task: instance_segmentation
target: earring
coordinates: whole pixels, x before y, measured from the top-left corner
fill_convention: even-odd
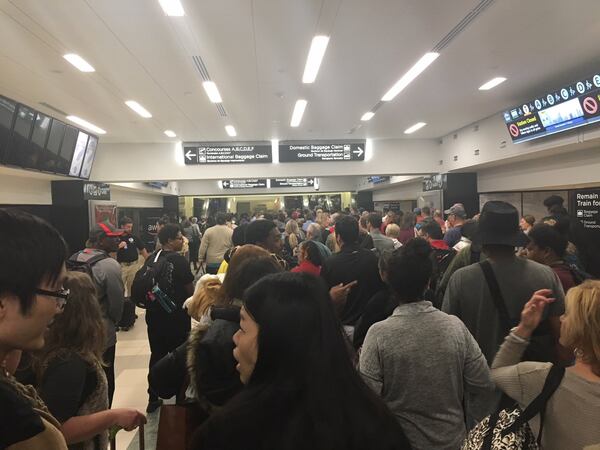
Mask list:
[[[576,358],[581,359],[583,358],[584,354],[583,350],[579,349],[580,348],[575,348],[574,353],[576,357]]]

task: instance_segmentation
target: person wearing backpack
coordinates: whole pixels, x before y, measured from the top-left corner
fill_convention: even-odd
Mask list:
[[[151,254],[141,271],[145,270],[149,263],[154,264],[154,276],[159,293],[155,295],[155,300],[146,302],[146,318],[148,336],[151,353],[149,365],[149,371],[161,359],[186,341],[191,327],[191,320],[183,306],[185,300],[193,294],[194,290],[193,282],[194,278],[188,260],[178,253],[183,248],[183,236],[178,224],[166,224],[158,233],[162,249],[158,252]],[[162,403],[156,392],[149,388],[149,400],[147,408],[147,413],[152,413],[158,409]],[[132,294],[137,297],[135,281]]]
[[[72,270],[88,273],[95,282],[105,327],[105,348],[103,356],[104,368],[107,377],[108,387],[109,407],[112,403],[115,387],[115,379],[114,366],[116,345],[117,341],[116,328],[121,319],[125,300],[121,266],[115,259],[110,257],[110,253],[117,252],[123,230],[117,229],[108,222],[95,224],[90,231],[87,248],[72,255],[67,262],[67,267]]]

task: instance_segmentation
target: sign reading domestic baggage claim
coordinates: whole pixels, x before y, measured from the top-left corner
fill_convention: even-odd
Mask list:
[[[220,183],[223,189],[246,189],[267,188],[267,179],[231,179],[229,180],[221,180]]]
[[[270,180],[270,188],[288,188],[309,187],[313,187],[315,184],[315,178],[274,178]]]
[[[504,112],[504,119],[513,143],[517,143],[564,131],[581,126],[600,121],[600,73],[591,76],[544,95]]]
[[[342,140],[338,141],[296,141],[280,142],[279,147],[279,159],[280,163],[295,162],[332,162],[355,161],[364,161],[366,144],[366,140],[347,140],[345,141]]]
[[[239,143],[233,142],[192,142],[182,143],[185,165],[214,164],[236,164],[259,163],[272,163],[272,144],[268,141]]]
[[[583,189],[572,191],[571,196],[570,208],[578,220],[583,224],[584,228],[592,230],[600,231],[600,189]]]

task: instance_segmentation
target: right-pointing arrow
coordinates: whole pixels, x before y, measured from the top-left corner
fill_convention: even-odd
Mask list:
[[[360,147],[357,148],[359,149],[352,152],[356,154],[357,154],[358,158],[359,157],[364,153],[364,150]]]

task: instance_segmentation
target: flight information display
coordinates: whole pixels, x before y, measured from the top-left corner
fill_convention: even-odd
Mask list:
[[[504,119],[513,143],[518,143],[557,133],[592,123],[600,121],[600,73],[591,76],[537,98],[504,112]]]

